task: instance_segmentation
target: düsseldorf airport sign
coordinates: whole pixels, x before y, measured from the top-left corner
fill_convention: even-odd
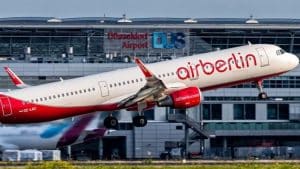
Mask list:
[[[133,50],[140,49],[148,49],[149,47],[149,43],[148,39],[150,39],[149,37],[149,33],[131,32],[127,33],[113,32],[108,32],[107,37],[108,40],[121,41],[121,45],[123,49],[129,49]],[[153,31],[151,40],[152,42],[152,48],[157,49],[181,49],[185,47],[185,34],[181,32],[167,32],[169,33],[163,32],[154,32]]]

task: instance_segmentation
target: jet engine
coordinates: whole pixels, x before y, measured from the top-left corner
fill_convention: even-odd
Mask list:
[[[199,88],[197,87],[189,87],[176,91],[175,91],[164,98],[158,101],[157,104],[160,107],[170,107],[179,109],[183,109],[193,107],[199,105],[201,102],[201,92]]]

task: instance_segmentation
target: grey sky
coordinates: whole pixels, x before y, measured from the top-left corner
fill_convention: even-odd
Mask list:
[[[300,18],[300,0],[167,0],[89,0],[0,0],[0,17],[17,17],[32,16],[36,17],[40,16],[59,17],[75,17],[102,16],[106,13],[106,16],[120,17],[124,13],[126,13],[128,17],[182,17],[205,18],[210,18],[249,17],[251,13],[257,18]]]

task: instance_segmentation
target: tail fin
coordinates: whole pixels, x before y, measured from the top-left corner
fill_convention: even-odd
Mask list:
[[[10,78],[15,85],[16,87],[21,88],[25,88],[30,86],[28,85],[21,80],[9,67],[4,67],[5,70],[8,74]]]
[[[86,114],[88,115],[84,115],[80,116],[78,120],[66,131],[64,133],[60,138],[56,146],[59,147],[60,147],[72,144],[76,142],[76,141],[80,136],[85,129],[94,118],[96,116],[93,114]]]

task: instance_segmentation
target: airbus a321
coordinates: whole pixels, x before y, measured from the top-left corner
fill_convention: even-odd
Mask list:
[[[0,93],[0,100],[1,106],[0,111],[0,122],[5,123],[29,123],[50,121],[97,111],[113,111],[122,109],[126,109],[132,111],[139,111],[138,116],[133,117],[133,125],[137,127],[142,127],[147,124],[147,120],[143,113],[144,110],[157,106],[183,109],[193,107],[199,105],[202,100],[202,92],[209,90],[235,85],[247,82],[253,82],[257,84],[259,93],[258,97],[262,99],[267,99],[267,94],[263,91],[262,84],[264,79],[279,75],[287,72],[298,66],[299,62],[298,57],[285,51],[279,47],[274,45],[261,44],[249,45],[227,49],[208,53],[179,58],[177,59],[144,65],[140,59],[135,58],[137,67],[128,68],[67,80],[63,80],[56,82],[34,86],[23,84],[19,85],[21,89]],[[118,120],[111,115],[104,119],[104,123],[107,128],[115,128],[118,124]]]

